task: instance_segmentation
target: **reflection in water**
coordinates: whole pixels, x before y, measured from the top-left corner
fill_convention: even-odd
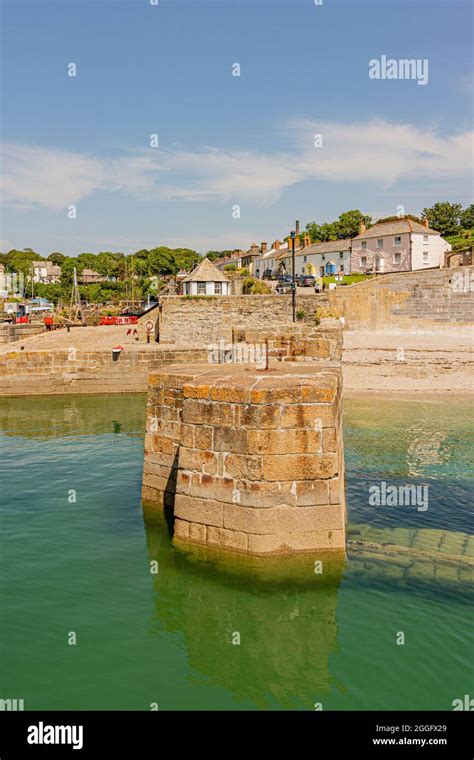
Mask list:
[[[240,709],[296,707],[313,710],[317,701],[326,709],[450,709],[453,698],[469,692],[472,680],[468,606],[472,601],[472,569],[474,552],[469,505],[471,459],[469,409],[460,399],[433,403],[386,400],[351,401],[345,405],[345,443],[349,521],[349,559],[343,570],[325,562],[322,576],[314,573],[314,556],[278,563],[185,551],[173,545],[164,523],[144,528],[140,502],[146,398],[125,396],[0,399],[0,471],[2,519],[2,566],[7,582],[1,586],[1,636],[6,652],[0,668],[3,693],[25,697],[26,709],[147,709],[153,700],[163,709]],[[368,507],[368,486],[383,479],[400,485],[407,481],[409,456],[412,466],[426,467],[423,477],[431,483],[428,512]],[[436,428],[446,435],[437,454],[430,450],[428,433]],[[73,650],[65,645],[64,631],[79,630],[81,643]],[[394,636],[398,630],[407,630],[407,647],[395,647]],[[77,488],[77,504],[68,504],[68,489]],[[150,575],[149,561],[159,560],[159,575]],[[407,454],[415,438],[424,443]],[[233,645],[232,638],[238,631],[241,645]]]
[[[446,451],[442,451],[441,447],[446,438],[446,433],[432,429],[425,429],[415,426],[409,428],[408,435],[411,439],[408,444],[406,460],[407,464],[407,475],[415,477],[426,475],[428,468],[437,465],[441,465],[449,459],[449,453]]]
[[[0,431],[5,435],[21,435],[44,440],[61,436],[101,435],[109,432],[118,433],[122,432],[135,437],[143,437],[146,412],[146,394],[111,395],[107,396],[91,394],[82,396],[66,396],[11,398],[0,398]]]
[[[288,559],[282,569],[282,560],[252,559],[208,552],[201,548],[183,551],[170,547],[170,537],[162,523],[147,527],[147,541],[149,560],[159,560],[159,573],[154,576],[155,604],[153,627],[184,635],[189,664],[194,671],[217,685],[230,690],[236,700],[249,702],[262,709],[277,706],[286,708],[303,707],[311,710],[330,688],[329,656],[337,650],[336,606],[343,562],[320,556]],[[314,561],[323,559],[323,572],[316,575]],[[240,645],[232,643],[237,640],[236,634],[240,634]]]

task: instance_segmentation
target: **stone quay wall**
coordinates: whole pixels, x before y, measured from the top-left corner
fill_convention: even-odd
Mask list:
[[[28,337],[44,332],[46,328],[43,323],[36,323],[14,324],[4,323],[0,325],[0,344],[4,344],[21,340]]]
[[[474,266],[451,269],[439,269],[382,275],[350,286],[344,286],[318,294],[297,292],[297,310],[304,310],[304,322],[314,325],[316,311],[321,316],[344,317],[346,329],[408,329],[447,330],[474,324]],[[158,314],[158,330],[160,343],[184,343],[203,345],[223,339],[230,342],[233,332],[241,330],[258,331],[287,330],[292,318],[292,295],[263,295],[192,297],[166,296],[161,299]]]
[[[206,361],[206,350],[155,346],[146,349],[124,349],[116,362],[113,359],[111,350],[95,350],[87,351],[75,349],[63,350],[14,350],[0,354],[0,396],[19,396],[146,392],[148,387],[148,375],[153,371],[167,364]]]
[[[344,460],[341,421],[341,371],[339,363],[274,363],[266,373],[241,365],[198,365],[169,367],[150,376],[143,483],[144,518],[151,521],[165,507],[174,513],[174,541],[190,543],[252,555],[283,554],[318,550],[344,552],[345,538]]]
[[[326,292],[327,306],[330,312],[340,317],[344,317],[346,329],[361,329],[394,330],[403,329],[450,330],[474,325],[474,266],[454,269],[439,269],[382,275],[351,286],[342,287]]]

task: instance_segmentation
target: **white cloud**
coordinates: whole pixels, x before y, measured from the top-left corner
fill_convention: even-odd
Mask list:
[[[355,182],[374,183],[384,190],[402,178],[407,184],[416,180],[458,179],[470,173],[472,157],[472,132],[443,137],[428,129],[421,129],[412,125],[375,120],[367,123],[347,124],[294,120],[288,126],[292,147],[281,153],[264,153],[205,147],[196,151],[151,149],[110,159],[53,149],[9,143],[4,146],[4,203],[17,206],[40,206],[55,211],[77,202],[97,191],[118,192],[141,198],[191,201],[216,200],[237,203],[249,200],[263,204],[275,203],[285,189],[303,181]],[[314,148],[314,133],[323,134],[323,148]]]

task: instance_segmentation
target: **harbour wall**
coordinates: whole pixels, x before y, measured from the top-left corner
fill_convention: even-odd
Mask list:
[[[207,353],[202,349],[184,349],[158,346],[147,349],[123,350],[115,361],[111,350],[86,351],[77,349],[36,351],[32,350],[17,351],[13,350],[0,354],[0,397],[75,394],[98,394],[146,392],[148,385],[148,375],[163,366],[178,362],[206,361]]]
[[[41,333],[45,331],[45,326],[40,323],[16,324],[2,323],[0,326],[0,344],[5,344],[18,341],[31,336]]]
[[[267,347],[270,358],[280,362],[298,360],[340,360],[342,351],[340,324],[335,320],[324,320],[317,328],[302,324],[293,325],[286,331],[262,331],[242,330],[234,333],[234,345],[216,342],[206,345],[200,344],[196,347],[183,347],[171,344],[152,344],[142,347],[126,345],[115,361],[111,349],[85,350],[73,347],[66,349],[32,350],[27,345],[20,349],[4,350],[0,355],[0,397],[73,394],[120,393],[146,392],[148,387],[148,375],[162,367],[170,364],[242,362],[262,365]]]
[[[305,322],[314,324],[315,315],[343,317],[346,329],[431,330],[450,330],[474,324],[474,267],[460,267],[456,269],[441,269],[383,275],[349,286],[344,286],[318,294],[311,292],[297,295],[297,311],[301,311]],[[273,295],[224,296],[204,297],[166,296],[161,299],[157,327],[160,343],[181,343],[202,344],[221,339],[231,340],[233,332],[241,329],[256,330],[287,329],[292,319],[292,295]]]

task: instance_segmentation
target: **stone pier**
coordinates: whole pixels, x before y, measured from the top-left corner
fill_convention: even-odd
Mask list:
[[[157,512],[165,508],[174,514],[174,541],[182,544],[188,542],[250,555],[267,555],[324,550],[345,552],[344,460],[341,421],[341,370],[339,362],[273,362],[266,372],[247,365],[176,365],[167,367],[150,376],[149,383],[143,486],[144,519],[152,521]]]

